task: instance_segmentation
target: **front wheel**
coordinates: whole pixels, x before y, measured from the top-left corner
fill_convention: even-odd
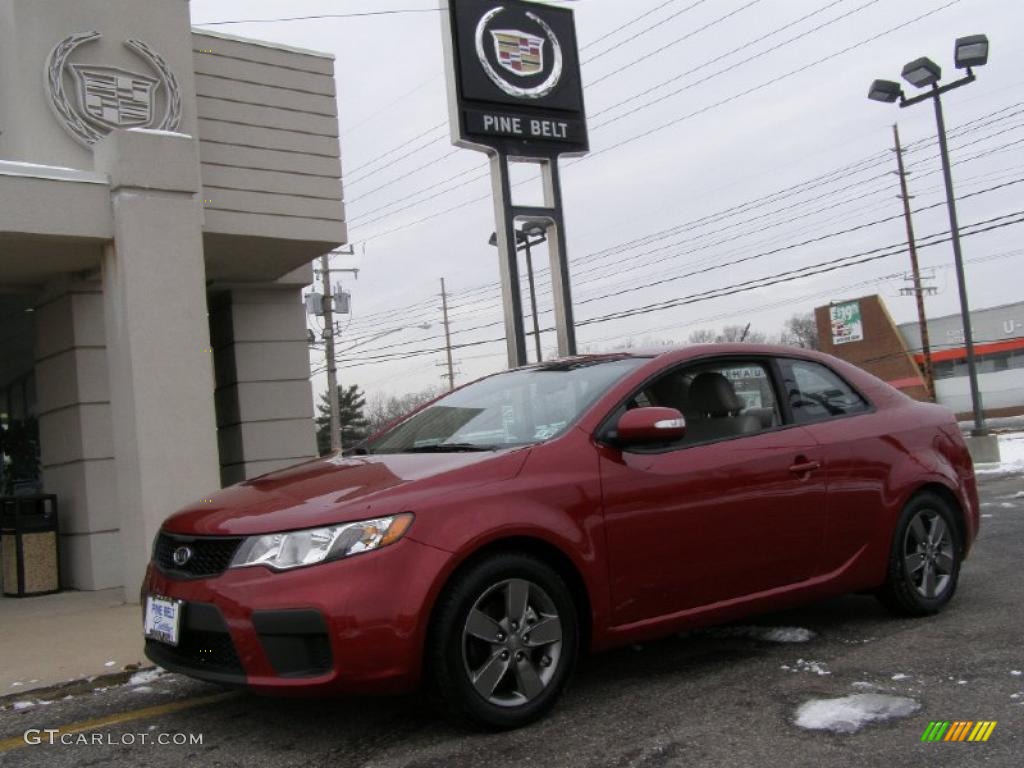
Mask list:
[[[449,714],[459,721],[497,729],[517,728],[543,716],[554,704],[570,674],[576,660],[578,639],[576,609],[570,592],[559,574],[544,562],[526,554],[508,553],[493,556],[475,565],[448,588],[439,605],[429,641],[428,662],[433,684]]]
[[[891,549],[886,582],[878,593],[880,600],[895,613],[911,616],[922,616],[936,613],[952,598],[958,583],[962,554],[953,511],[944,499],[928,492],[913,498],[904,509],[897,525]]]

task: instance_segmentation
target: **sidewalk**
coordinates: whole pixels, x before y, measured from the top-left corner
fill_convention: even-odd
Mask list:
[[[93,592],[71,591],[45,596],[20,598],[0,597],[0,699],[36,689],[46,688],[72,681],[116,673],[151,664],[144,658],[140,606],[124,603],[120,588]]]

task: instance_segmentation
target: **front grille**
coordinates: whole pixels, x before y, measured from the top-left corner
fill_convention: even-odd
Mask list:
[[[157,664],[169,670],[216,682],[231,684],[245,683],[245,673],[223,617],[218,608],[212,604],[198,603],[184,603],[178,645],[174,646],[152,639],[146,639],[146,655]]]
[[[242,542],[242,537],[192,537],[160,532],[154,550],[154,560],[159,569],[169,574],[195,578],[220,574],[227,568]],[[174,552],[182,547],[188,547],[191,551],[191,556],[182,566],[174,562]]]
[[[146,642],[149,650],[153,650],[165,661],[170,663],[170,668],[183,668],[188,671],[199,672],[210,672],[226,674],[243,674],[243,669],[230,636],[226,633],[191,630],[183,630],[178,646],[171,646],[149,638]]]

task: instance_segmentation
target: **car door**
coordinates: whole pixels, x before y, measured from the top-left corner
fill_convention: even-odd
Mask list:
[[[618,626],[737,598],[799,582],[815,574],[815,559],[824,537],[825,493],[819,445],[802,427],[784,423],[772,367],[767,360],[723,360],[704,362],[667,373],[630,397],[626,406],[655,405],[675,407],[686,415],[692,435],[674,444],[624,450],[609,439],[598,446],[610,575],[613,622]],[[727,422],[717,426],[698,408],[692,386],[707,372],[729,379],[741,408],[721,418]],[[747,428],[733,435],[737,419],[746,418]],[[753,415],[761,422],[755,429],[748,425]]]
[[[862,553],[884,525],[880,516],[886,508],[886,496],[891,467],[906,450],[890,432],[892,425],[880,422],[885,419],[884,413],[875,413],[867,400],[834,371],[823,363],[804,359],[784,358],[779,360],[779,370],[792,420],[803,427],[821,447],[826,466],[825,477],[829,495],[826,539],[821,552],[822,572],[832,572],[848,566]]]

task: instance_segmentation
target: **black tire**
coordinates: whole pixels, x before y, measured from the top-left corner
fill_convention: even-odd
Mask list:
[[[889,557],[886,581],[876,594],[880,601],[894,613],[905,616],[917,617],[935,614],[952,599],[958,584],[962,555],[962,547],[955,513],[946,500],[934,494],[925,492],[914,496],[904,508],[896,525]],[[931,571],[930,589],[928,579],[929,567]],[[941,526],[941,536],[934,526]]]
[[[578,618],[571,592],[556,571],[543,561],[531,555],[510,552],[492,555],[458,574],[439,599],[428,638],[426,656],[428,682],[448,718],[459,724],[502,730],[521,727],[543,716],[555,704],[574,668],[578,652]],[[525,583],[527,587],[521,623],[510,618],[518,610],[501,617],[501,607],[516,603]],[[503,629],[486,641],[475,632],[481,621],[485,626],[482,636],[499,627]],[[488,700],[479,689],[488,689],[491,676],[497,680]],[[543,637],[529,637],[531,628]],[[557,633],[557,642],[545,642]]]

